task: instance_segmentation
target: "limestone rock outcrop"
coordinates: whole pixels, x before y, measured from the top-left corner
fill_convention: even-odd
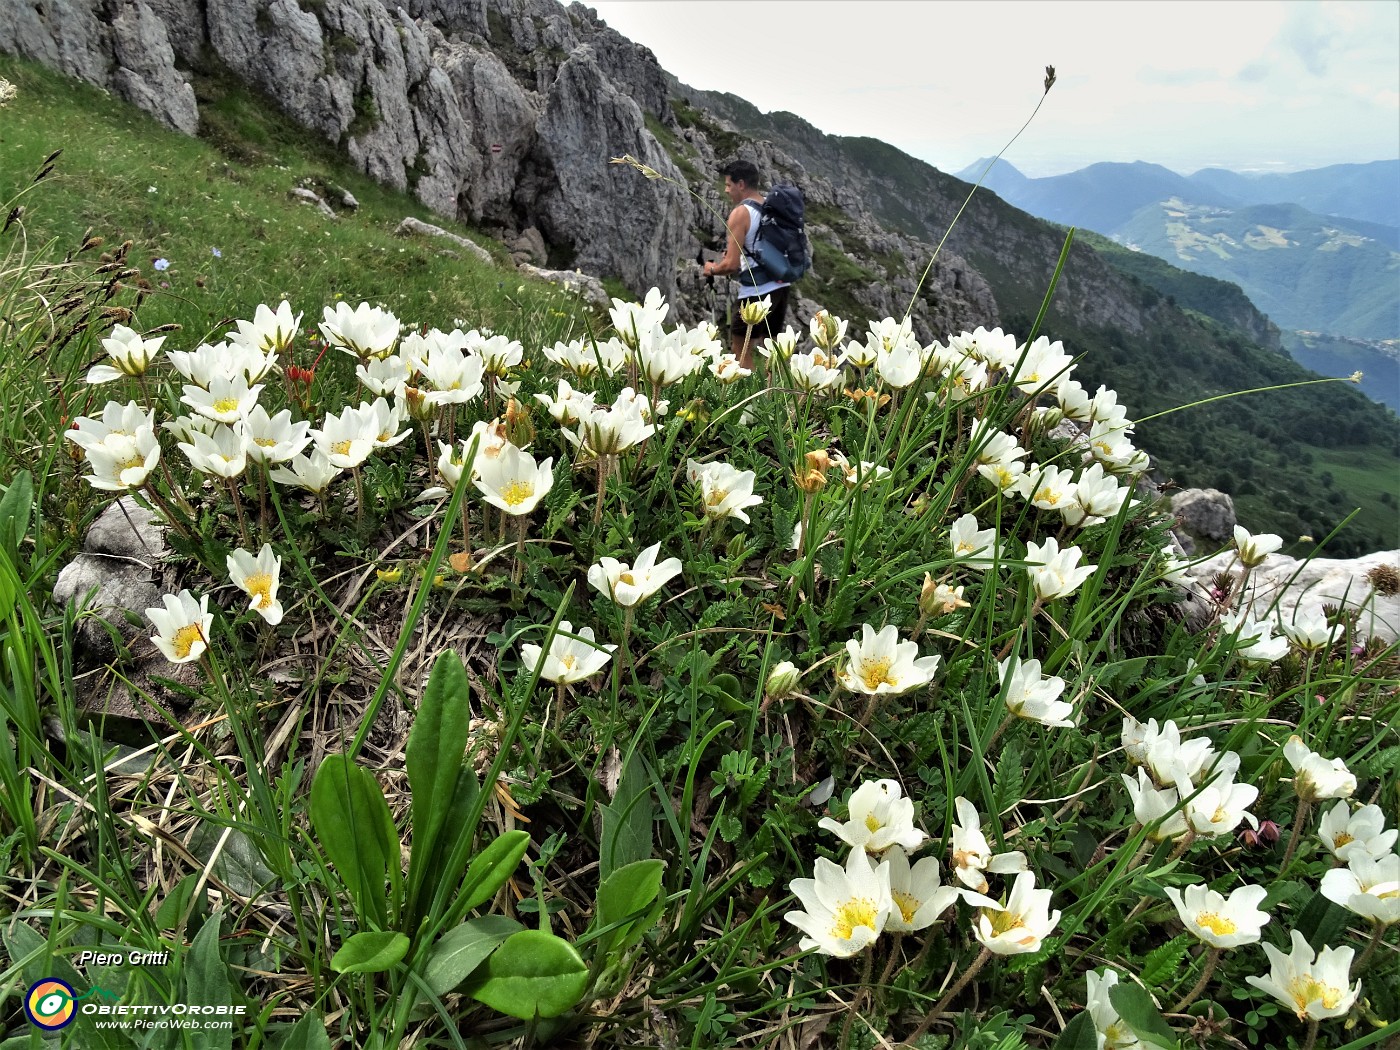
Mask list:
[[[672,105],[680,90],[647,48],[629,42],[580,3],[566,7],[552,0],[317,0],[0,0],[0,51],[21,54],[114,91],[178,130],[193,134],[200,124],[194,86],[203,77],[231,77],[261,92],[295,121],[339,147],[360,169],[388,186],[410,191],[433,211],[484,228],[504,241],[519,263],[618,279],[638,294],[655,285],[673,302],[675,321],[691,321],[704,311],[705,293],[693,263],[703,240],[722,247],[725,202],[718,193],[716,166],[736,154],[737,140],[721,120],[704,127],[682,121]],[[921,290],[917,278],[932,247],[884,228],[862,206],[863,193],[849,185],[840,190],[808,172],[797,158],[759,141],[742,146],[771,177],[796,180],[812,203],[842,209],[851,221],[833,234],[862,276],[843,290],[843,303],[799,299],[794,321],[802,322],[819,306],[844,306],[870,316],[902,313],[912,300],[916,327],[924,339],[941,338],[959,327],[996,322],[996,305],[984,279],[964,260],[945,252]],[[648,179],[635,167],[610,163],[625,154],[661,177]],[[817,281],[798,289],[813,295]],[[875,257],[909,264],[882,265]]]

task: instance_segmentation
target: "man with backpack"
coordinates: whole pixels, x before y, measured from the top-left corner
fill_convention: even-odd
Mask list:
[[[806,271],[808,264],[804,232],[802,195],[794,185],[779,185],[765,197],[758,189],[759,173],[752,161],[736,160],[724,166],[725,194],[735,206],[727,219],[727,248],[721,260],[703,263],[702,270],[706,276],[738,274],[739,288],[730,327],[732,350],[743,368],[753,368],[753,343],[778,335],[785,327],[790,283]],[[746,303],[759,301],[766,296],[772,301],[767,316],[751,327],[739,314]]]

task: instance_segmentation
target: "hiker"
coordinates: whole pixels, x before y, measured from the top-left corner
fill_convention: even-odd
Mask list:
[[[703,263],[702,271],[705,276],[740,274],[740,282],[730,327],[732,351],[744,369],[753,368],[753,342],[776,336],[785,326],[790,282],[771,280],[753,258],[754,244],[765,197],[758,189],[759,172],[751,161],[734,160],[721,169],[725,179],[724,191],[734,207],[727,220],[728,233],[726,250],[721,260]],[[747,300],[771,296],[771,309],[764,320],[750,328],[740,317],[739,307]]]

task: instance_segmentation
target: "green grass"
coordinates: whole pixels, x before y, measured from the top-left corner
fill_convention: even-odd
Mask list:
[[[138,281],[149,292],[138,313],[145,328],[174,323],[183,328],[169,346],[192,346],[216,333],[229,318],[250,315],[255,304],[289,298],[311,327],[319,320],[319,305],[339,300],[380,302],[404,320],[462,318],[469,327],[513,328],[532,341],[549,343],[581,325],[576,301],[544,283],[516,276],[501,245],[430,212],[411,197],[381,186],[340,161],[311,134],[290,124],[262,100],[223,78],[199,79],[205,138],[191,138],[168,131],[140,112],[88,86],[27,63],[0,57],[0,72],[21,91],[0,120],[0,196],[8,197],[28,183],[47,154],[62,148],[54,173],[27,196],[24,220],[31,245],[55,239],[65,251],[90,231],[112,244],[133,240],[130,260],[143,270]],[[451,244],[393,237],[394,228],[408,214],[474,238],[502,262],[497,269],[463,253],[442,254]],[[332,220],[286,195],[303,180],[333,181],[351,191],[361,206]],[[152,264],[163,257],[170,269],[158,273]]]

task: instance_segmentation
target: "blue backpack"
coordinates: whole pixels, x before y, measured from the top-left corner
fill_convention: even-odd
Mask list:
[[[761,206],[749,205],[758,209],[759,224],[750,256],[757,265],[742,270],[739,280],[742,285],[755,286],[772,281],[792,282],[804,275],[811,266],[805,239],[804,202],[801,192],[795,185],[785,183],[772,187]]]

